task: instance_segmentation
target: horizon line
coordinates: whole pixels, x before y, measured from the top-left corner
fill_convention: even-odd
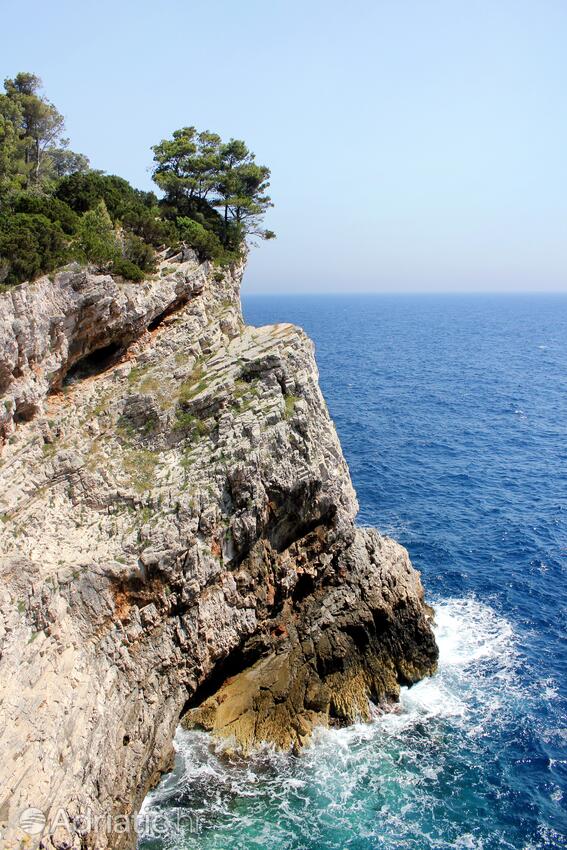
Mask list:
[[[480,290],[453,291],[449,290],[432,290],[424,291],[418,290],[398,291],[386,290],[382,291],[370,290],[360,290],[349,292],[337,290],[313,290],[309,291],[279,290],[270,290],[266,291],[242,291],[241,294],[245,296],[265,296],[270,297],[293,296],[301,297],[324,296],[354,297],[369,296],[394,296],[398,297],[415,296],[451,296],[455,297],[472,296],[508,296],[513,297],[532,296],[554,296],[567,297],[567,291],[553,290],[498,290],[494,291]]]

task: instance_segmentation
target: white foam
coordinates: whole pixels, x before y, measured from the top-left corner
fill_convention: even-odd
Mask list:
[[[435,606],[435,634],[440,653],[437,673],[431,678],[425,679],[410,688],[403,688],[400,697],[402,712],[398,715],[386,715],[375,721],[385,728],[402,728],[416,721],[426,718],[449,718],[465,720],[469,716],[471,692],[478,690],[479,674],[491,662],[496,662],[496,669],[491,670],[492,687],[484,691],[483,698],[486,711],[492,713],[501,707],[503,689],[497,686],[499,681],[507,685],[514,674],[513,668],[516,658],[513,629],[506,619],[498,616],[491,607],[473,598],[444,600]]]
[[[483,659],[496,658],[503,659],[503,653],[513,650],[514,635],[511,625],[505,618],[498,616],[491,607],[473,598],[451,599],[441,602],[435,606],[435,634],[440,653],[439,662],[440,669],[452,666],[464,668],[468,665]]]
[[[178,731],[175,741],[183,762],[171,784],[163,782],[143,807],[170,801],[173,809],[179,793],[191,810],[198,808],[211,830],[207,834],[213,843],[199,844],[187,839],[186,848],[225,846],[226,829],[233,830],[247,842],[254,833],[255,842],[241,845],[229,842],[231,847],[302,846],[301,841],[315,839],[306,831],[305,812],[310,811],[310,824],[327,836],[329,828],[339,833],[352,827],[375,836],[367,811],[368,799],[380,801],[380,821],[386,837],[397,841],[384,847],[410,847],[421,822],[421,814],[438,804],[435,790],[445,779],[446,760],[454,759],[455,747],[465,752],[512,713],[510,702],[516,662],[514,633],[510,623],[488,605],[473,598],[441,600],[435,607],[435,632],[440,651],[438,673],[408,689],[403,687],[399,710],[375,715],[371,724],[360,723],[344,729],[316,729],[312,743],[298,758],[265,747],[249,761],[227,759],[205,733]],[[448,843],[423,832],[423,847],[458,847],[464,850],[483,850],[483,839],[472,833],[461,833]]]

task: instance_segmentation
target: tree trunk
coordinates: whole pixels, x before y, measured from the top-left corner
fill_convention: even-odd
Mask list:
[[[36,154],[35,177],[35,183],[39,182],[40,160],[40,144],[39,137],[36,141]]]

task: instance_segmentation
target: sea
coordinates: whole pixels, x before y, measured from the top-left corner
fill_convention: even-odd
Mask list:
[[[310,747],[297,756],[263,749],[249,760],[228,757],[202,732],[177,731],[175,768],[145,800],[140,819],[140,850],[411,850],[474,850],[567,848],[567,297],[557,295],[289,296],[246,296],[243,306],[247,322],[256,325],[290,321],[304,328],[315,342],[321,386],[338,431],[360,503],[359,524],[375,526],[407,547],[434,609],[440,657],[437,674],[402,692],[400,713],[380,715],[373,722],[339,730],[318,730]]]

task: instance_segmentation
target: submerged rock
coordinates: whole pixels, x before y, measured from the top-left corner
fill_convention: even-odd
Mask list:
[[[319,389],[312,344],[301,330],[285,323],[260,329],[243,326],[239,299],[240,267],[222,274],[192,259],[163,265],[158,276],[141,287],[73,268],[0,296],[0,369],[5,442],[0,469],[0,684],[0,738],[4,759],[0,765],[0,831],[13,843],[23,840],[20,811],[33,806],[45,814],[46,826],[28,846],[120,848],[135,845],[134,817],[148,790],[170,766],[173,733],[180,718],[233,740],[247,752],[262,740],[284,748],[305,745],[315,724],[343,724],[370,717],[370,704],[397,700],[400,684],[410,684],[435,670],[437,652],[419,578],[402,547],[372,530],[355,528],[356,498],[338,440]]]

